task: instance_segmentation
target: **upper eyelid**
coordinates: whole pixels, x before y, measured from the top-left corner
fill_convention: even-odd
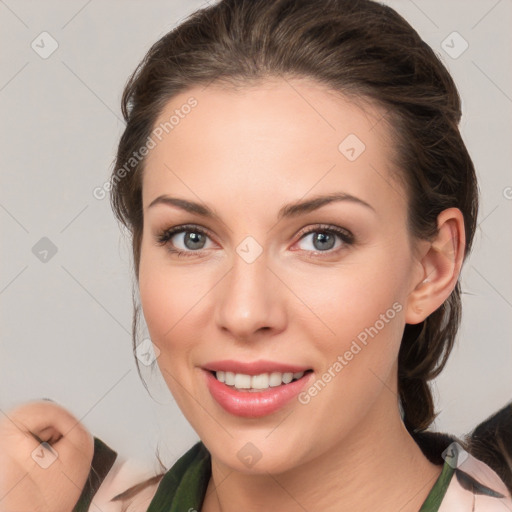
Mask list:
[[[211,235],[209,230],[203,226],[187,224],[188,225],[180,225],[174,226],[170,228],[161,230],[156,232],[155,236],[157,240],[167,237],[173,237],[178,234],[189,231],[190,232],[196,231],[206,234],[210,239],[214,238]]]
[[[299,232],[297,236],[299,237],[297,241],[299,241],[306,236],[312,233],[325,231],[326,232],[331,232],[338,236],[344,243],[348,243],[343,238],[342,234],[339,231],[345,232],[346,236],[353,241],[354,237],[353,233],[349,230],[341,226],[336,226],[325,223],[321,223],[303,227]],[[171,237],[184,232],[195,230],[204,234],[214,241],[214,237],[212,237],[209,229],[203,226],[196,224],[185,224],[183,225],[178,225],[162,231],[157,235],[157,239],[164,238],[167,234]],[[189,252],[199,252],[206,249],[202,249]]]
[[[310,234],[316,232],[320,232],[327,231],[333,232],[338,235],[340,235],[339,231],[345,232],[347,236],[354,237],[351,231],[341,226],[335,226],[324,223],[320,223],[315,225],[309,226],[299,231],[299,235],[303,235]]]

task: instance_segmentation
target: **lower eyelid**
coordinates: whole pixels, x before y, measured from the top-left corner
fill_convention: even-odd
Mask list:
[[[340,252],[347,249],[353,243],[352,240],[346,240],[339,233],[333,232],[332,234],[336,236],[340,241],[339,245],[324,251],[315,249],[296,249],[297,251],[301,251],[305,253],[312,254],[321,258],[321,257],[326,256],[324,257],[334,256]],[[299,243],[306,237],[313,233],[321,232],[325,230],[315,230],[305,234],[297,241],[295,245]]]
[[[352,233],[347,230],[340,228],[334,228],[334,226],[316,226],[302,233],[294,245],[298,243],[306,237],[312,234],[322,232],[326,232],[336,236],[341,242],[340,246],[325,251],[313,250],[303,250],[309,253],[331,255],[341,250],[346,246],[350,245],[354,242]],[[189,232],[194,232],[203,234],[210,242],[215,243],[213,239],[206,230],[199,227],[189,226],[181,226],[177,229],[171,228],[155,235],[156,240],[158,245],[168,245],[171,239],[177,235]],[[173,246],[171,250],[170,246],[168,250],[172,253],[200,254],[205,251],[209,250],[209,248],[204,248],[196,250],[184,249],[177,248]]]
[[[214,242],[210,236],[207,233],[200,230],[185,229],[183,230],[178,230],[172,233],[167,236],[165,241],[159,241],[163,245],[170,244],[171,239],[179,235],[183,235],[188,232],[192,232],[199,233],[207,238],[207,243],[214,244]],[[206,247],[199,249],[195,250],[176,248],[173,244],[172,248],[178,252],[199,253],[207,250],[211,247]]]

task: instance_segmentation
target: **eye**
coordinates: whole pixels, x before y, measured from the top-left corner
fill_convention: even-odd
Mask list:
[[[336,226],[324,225],[319,225],[309,229],[303,233],[299,242],[308,241],[302,249],[308,251],[313,251],[317,253],[326,253],[330,254],[335,253],[354,243],[354,237],[350,231]],[[336,246],[336,238],[340,239],[340,243]]]
[[[160,232],[156,237],[158,245],[166,245],[168,251],[180,257],[196,256],[200,255],[202,251],[208,249],[207,242],[210,238],[206,230],[196,225],[180,225]],[[354,237],[351,232],[343,228],[337,226],[325,225],[318,225],[300,233],[301,237],[299,243],[309,239],[309,247],[303,247],[300,249],[308,252],[332,254],[341,250],[354,243]],[[336,247],[336,238],[341,241]]]
[[[169,252],[177,254],[179,256],[195,256],[203,250],[209,248],[204,246],[209,238],[205,230],[195,225],[183,225],[164,230],[156,236],[158,245],[166,245]]]

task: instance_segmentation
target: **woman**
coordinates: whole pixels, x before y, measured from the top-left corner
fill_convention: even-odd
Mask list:
[[[378,509],[386,511],[501,510],[512,505],[506,486],[487,465],[467,453],[455,437],[425,432],[436,417],[429,382],[442,371],[453,345],[461,314],[459,273],[473,241],[478,203],[474,166],[459,133],[460,99],[450,74],[407,22],[392,9],[371,1],[225,0],[195,13],[153,46],[130,79],[123,94],[122,109],[127,125],[120,141],[111,181],[113,210],[132,235],[136,287],[162,375],[182,411],[201,439],[165,474],[102,502],[105,509],[135,500],[148,511],[199,510],[209,512],[239,510],[329,511]],[[116,452],[91,440],[81,459],[96,470],[112,464]],[[76,486],[83,491],[74,508],[88,508],[92,496],[111,488],[99,479],[87,489],[92,472]],[[140,311],[135,309],[134,348],[137,352],[137,322]],[[94,463],[99,452],[110,462]]]

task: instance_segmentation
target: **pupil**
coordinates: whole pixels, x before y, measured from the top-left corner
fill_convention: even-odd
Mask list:
[[[334,241],[334,237],[332,235],[323,233],[318,233],[316,237],[314,237],[314,243],[318,241],[320,245],[319,249],[331,249],[333,246]],[[326,244],[326,240],[327,240],[327,244]],[[321,245],[323,244],[327,245]]]
[[[185,243],[189,249],[198,249],[202,248],[201,243],[201,237],[204,236],[200,233],[191,232],[187,233],[185,239]],[[192,242],[192,246],[187,245],[187,240]],[[194,245],[199,243],[199,246]],[[204,245],[204,240],[202,240],[202,241]]]

